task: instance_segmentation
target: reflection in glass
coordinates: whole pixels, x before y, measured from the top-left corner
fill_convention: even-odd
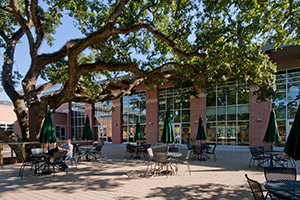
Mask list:
[[[287,117],[290,119],[291,119],[295,118],[297,110],[299,106],[299,105],[298,101],[294,101],[296,102],[293,102],[287,105],[288,115]]]
[[[226,119],[226,107],[218,107],[217,110],[217,120],[220,121],[225,121]]]
[[[235,120],[236,118],[236,106],[228,106],[227,109],[227,120]]]
[[[216,121],[216,107],[212,107],[210,108],[206,108],[206,121]]]
[[[285,102],[274,102],[276,103],[272,103],[272,109],[273,107],[276,115],[276,119],[286,119],[286,109]]]
[[[285,143],[286,139],[287,139],[286,136],[286,120],[277,120],[278,131],[281,139],[281,143]]]
[[[281,84],[276,86],[276,90],[272,97],[273,101],[285,101],[286,99],[286,86],[285,84]]]
[[[249,145],[249,122],[239,122],[237,127],[238,133],[238,144],[241,145]]]
[[[227,139],[226,124],[224,123],[218,123],[217,130],[217,143],[221,145],[223,145],[227,144]]]
[[[215,142],[216,140],[216,123],[211,122],[207,122],[209,123],[206,123],[206,140],[208,141]]]

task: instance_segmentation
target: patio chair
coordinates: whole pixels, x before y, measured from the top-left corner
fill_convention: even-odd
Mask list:
[[[78,159],[80,159],[82,153],[81,152],[79,148],[80,145],[78,144],[73,144],[72,158],[70,160],[71,166],[73,166],[73,161],[75,164],[75,166],[77,169]]]
[[[189,162],[191,156],[190,156],[193,150],[188,150],[186,156],[185,155],[183,162],[182,160],[183,164],[186,164],[189,172],[189,175],[191,175],[191,171],[190,167]]]
[[[36,173],[40,174],[39,170],[40,168],[40,164],[42,163],[44,164],[45,162],[46,161],[41,158],[43,157],[33,157],[32,155],[37,154],[45,153],[43,152],[45,151],[44,148],[32,148],[31,150],[31,162],[32,162],[35,169],[34,173]]]
[[[23,156],[21,151],[16,151],[15,153],[17,158],[22,162],[22,164],[19,170],[19,177],[22,179],[25,167],[28,166],[32,167],[31,168],[31,172],[34,164],[31,162],[26,162],[26,161]]]
[[[126,144],[126,148],[124,157],[128,159],[132,157],[136,152],[136,150],[135,146],[134,146],[130,144]]]
[[[261,167],[261,165],[269,160],[269,157],[266,157],[263,152],[259,151],[259,149],[255,147],[250,147],[251,159],[250,157],[249,164],[249,168],[251,164],[252,161],[253,165],[256,161],[257,163],[257,170],[260,165]]]
[[[211,155],[213,155],[214,161],[218,160],[217,159],[215,152],[215,150],[217,146],[217,144],[214,144],[213,148],[210,150],[211,149],[207,149],[207,151],[205,153],[210,156]]]
[[[266,181],[273,180],[296,180],[297,176],[296,169],[294,168],[276,167],[264,167],[264,174]]]
[[[56,151],[58,152],[54,152],[53,158],[51,162],[50,160],[50,164],[51,164],[53,168],[53,173],[55,178],[55,173],[57,172],[56,169],[58,169],[60,171],[65,171],[67,175],[68,173],[68,167],[65,162],[65,158],[67,153],[66,151]]]
[[[264,174],[266,181],[275,180],[296,180],[297,176],[296,169],[294,168],[276,167],[264,167]],[[268,192],[267,195],[268,195],[272,198],[274,198],[271,193]]]
[[[147,172],[149,172],[153,173],[152,168],[152,164],[155,162],[153,150],[150,146],[150,148],[147,148],[148,155],[148,159],[147,168],[145,175],[149,173]],[[149,171],[149,167],[150,165],[150,169]]]
[[[283,167],[287,166],[286,167],[296,168],[296,165],[294,159],[292,158],[287,154],[283,151],[280,152],[282,153],[278,156],[274,158],[275,163],[275,167],[278,164]]]
[[[265,200],[267,199],[267,195],[265,196],[264,194],[260,183],[256,181],[249,178],[247,174],[245,174],[245,176],[250,187],[251,191],[252,194],[255,200]]]
[[[104,156],[103,156],[101,151],[103,147],[103,145],[96,145],[95,148],[94,146],[90,152],[90,153],[95,156],[92,156],[96,159],[98,157],[104,158]]]
[[[160,174],[165,173],[167,177],[169,173],[174,174],[176,174],[178,170],[177,169],[177,168],[170,160],[168,156],[167,152],[157,152],[154,154],[155,164],[154,171],[156,174]]]

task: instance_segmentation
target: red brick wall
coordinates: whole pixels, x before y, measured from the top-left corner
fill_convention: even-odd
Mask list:
[[[112,143],[116,143],[121,144],[122,142],[122,98],[120,98],[112,101],[112,105],[116,107],[115,108],[112,113]]]
[[[256,103],[256,96],[253,96],[254,87],[251,87],[250,90],[250,120],[249,125],[250,131],[249,136],[250,142],[250,146],[262,146],[263,144],[263,138],[268,124],[271,108],[271,100],[269,99],[264,102],[260,103]]]
[[[196,136],[198,127],[198,123],[195,123],[195,121],[198,121],[200,116],[202,116],[203,120],[204,125],[205,124],[206,108],[206,100],[205,95],[200,89],[199,92],[199,98],[196,98],[191,96],[190,103],[190,110],[191,108],[190,115],[190,119],[191,137],[189,138],[194,139],[196,139]],[[205,129],[206,131],[206,127],[204,127]]]
[[[159,127],[158,120],[158,90],[159,89],[155,88],[152,90],[146,90],[146,134],[146,142],[149,143],[154,143],[158,142],[158,131]]]

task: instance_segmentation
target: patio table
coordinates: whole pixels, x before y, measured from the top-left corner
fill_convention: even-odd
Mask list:
[[[269,155],[266,157],[270,158],[270,166],[273,166],[274,157],[279,156],[277,155],[281,155],[281,151],[274,151],[264,150],[263,153]]]
[[[293,199],[291,200],[297,199],[299,200],[300,198],[300,181],[284,180],[278,180],[274,181],[267,181],[263,183],[263,187],[275,196],[280,198],[287,199]]]

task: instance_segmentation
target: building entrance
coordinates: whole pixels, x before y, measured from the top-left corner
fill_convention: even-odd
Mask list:
[[[98,126],[98,129],[99,137],[105,141],[106,142],[108,142],[107,130],[107,126]]]

